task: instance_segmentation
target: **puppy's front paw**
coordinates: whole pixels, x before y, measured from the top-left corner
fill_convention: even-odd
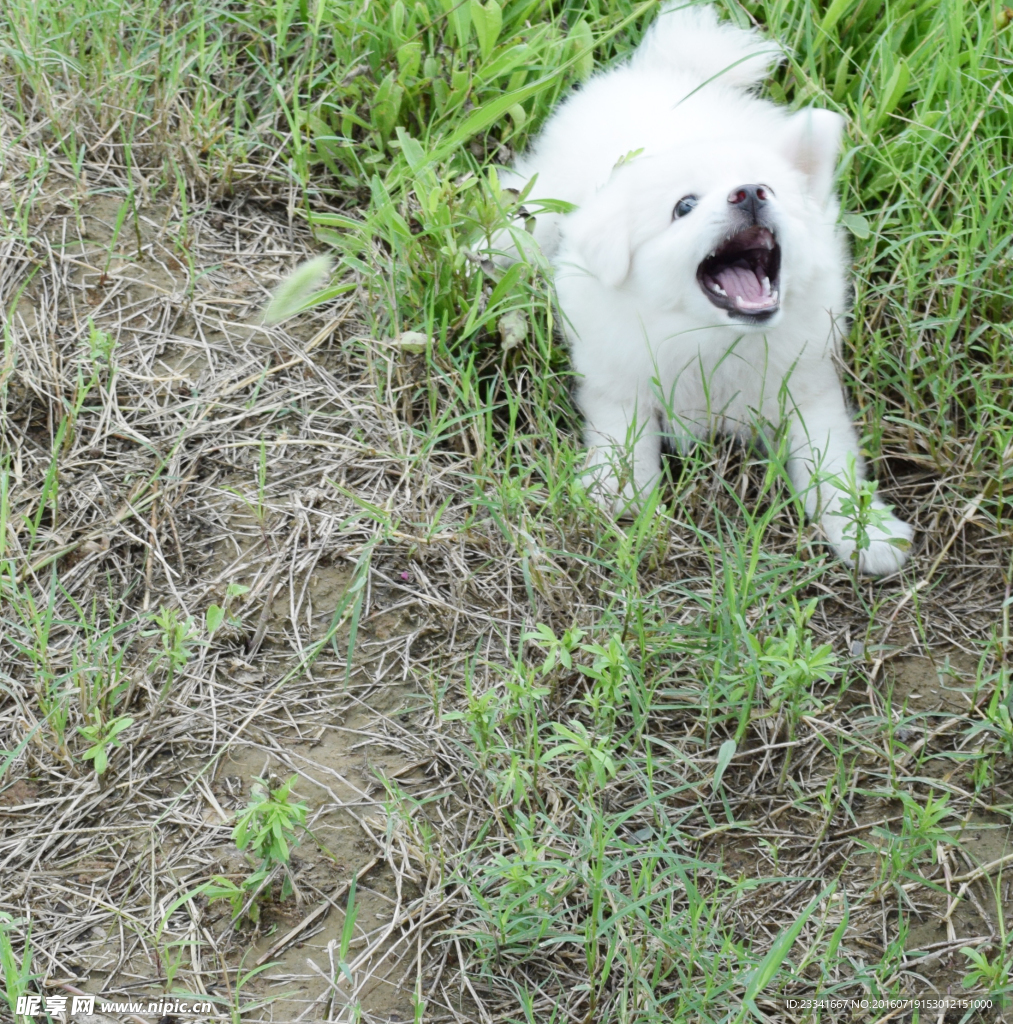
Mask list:
[[[588,492],[601,507],[618,519],[634,518],[647,499],[656,484],[660,474],[646,475],[643,480],[630,479],[628,473],[622,475],[616,472],[616,468],[610,461],[596,462],[593,457],[599,453],[592,450],[584,477],[584,482]]]
[[[600,507],[617,519],[629,519],[634,518],[641,505],[638,495],[631,483],[621,486],[618,478],[606,468],[606,471],[589,478],[587,484],[589,494]]]
[[[891,516],[879,525],[869,525],[866,529],[868,545],[858,552],[858,569],[861,574],[876,576],[886,576],[900,569],[908,559],[914,532],[910,524]],[[843,538],[833,544],[840,558],[850,565],[854,563],[856,544],[854,538]]]

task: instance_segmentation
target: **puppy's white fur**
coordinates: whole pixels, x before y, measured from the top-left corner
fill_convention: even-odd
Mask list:
[[[838,228],[833,176],[843,125],[840,115],[813,107],[792,115],[748,92],[780,58],[778,49],[754,32],[721,23],[710,6],[687,6],[663,11],[629,62],[594,77],[556,111],[531,149],[502,180],[520,189],[537,174],[528,200],[562,199],[579,207],[573,214],[538,214],[534,238],[555,264],[557,293],[575,368],[582,378],[576,397],[584,416],[595,488],[604,501],[618,509],[645,496],[659,480],[662,435],[684,446],[715,429],[747,434],[757,422],[776,424],[787,417],[790,478],[837,553],[850,561],[856,545],[841,510],[842,491],[834,484],[852,471],[862,481],[865,472],[833,362],[840,325],[847,311],[846,250]],[[762,222],[776,238],[780,253],[779,308],[762,321],[714,305],[698,278],[698,266],[745,223],[733,199],[743,185],[763,187]],[[870,545],[859,553],[859,568],[870,575],[894,572],[904,563],[912,529],[892,516],[869,530]],[[673,208],[686,195],[698,200],[692,211],[676,217]]]

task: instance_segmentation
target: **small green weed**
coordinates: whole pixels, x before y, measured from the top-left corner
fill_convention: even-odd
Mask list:
[[[81,755],[84,760],[93,760],[96,775],[103,775],[108,765],[111,750],[122,746],[123,740],[120,735],[133,724],[134,720],[131,716],[118,716],[104,721],[100,711],[95,711],[92,724],[80,726],[78,731],[91,746]]]
[[[246,920],[256,923],[260,920],[261,902],[268,895],[273,874],[278,868],[285,872],[281,893],[283,900],[291,893],[291,881],[287,872],[292,848],[297,845],[296,830],[305,827],[308,807],[293,796],[292,789],[298,777],[294,776],[282,785],[271,788],[271,782],[257,778],[253,782],[249,804],[238,815],[231,837],[240,851],[250,850],[259,862],[254,870],[239,882],[219,875],[183,898],[188,898],[202,891],[210,901],[224,900],[229,904],[233,923],[237,928]]]
[[[273,789],[268,781],[256,779],[251,789],[250,804],[238,815],[232,838],[239,849],[245,851],[249,846],[260,862],[258,870],[269,872],[277,867],[287,868],[291,853],[291,847],[297,845],[296,828],[304,828],[308,811],[307,805],[297,800],[291,791],[298,777],[293,775],[287,782]],[[283,898],[291,892],[291,882],[286,872],[282,892]]]
[[[192,618],[182,618],[179,611],[174,607],[162,606],[152,618],[153,623],[156,628],[142,633],[144,637],[157,636],[160,642],[160,647],[150,662],[149,671],[154,672],[160,667],[164,667],[165,679],[160,692],[159,700],[163,700],[172,689],[177,673],[185,667],[198,640],[197,632]]]
[[[838,511],[832,511],[831,515],[846,519],[843,534],[844,538],[853,541],[855,546],[852,556],[853,568],[857,579],[860,554],[870,547],[872,531],[881,530],[891,520],[892,512],[889,507],[876,505],[877,486],[875,480],[859,480],[854,456],[850,454],[848,464],[843,472],[831,478],[830,482],[844,493]],[[897,537],[888,541],[895,546],[907,548],[910,542],[904,538]]]
[[[939,824],[953,813],[948,805],[949,796],[936,797],[930,793],[923,798],[917,799],[907,792],[898,791],[897,796],[903,807],[900,831],[895,833],[881,826],[875,826],[871,832],[881,840],[878,845],[862,840],[858,843],[865,849],[876,854],[879,860],[881,884],[898,884],[918,876],[913,872],[920,863],[936,863],[938,846],[957,844],[952,833]]]
[[[231,583],[227,586],[225,598],[221,606],[213,603],[208,606],[205,617],[205,624],[208,634],[212,635],[226,622],[234,629],[238,629],[241,625],[240,619],[236,616],[228,616],[228,610],[233,599],[247,593],[250,588],[241,584]]]
[[[252,872],[238,883],[223,876],[214,876],[203,890],[210,902],[224,900],[229,904],[233,924],[237,929],[247,920],[255,924],[259,922],[261,910],[261,900],[268,892],[270,872],[265,866]]]
[[[89,361],[96,381],[111,368],[116,344],[116,339],[110,332],[96,328],[93,322],[89,320],[87,341]]]
[[[20,920],[16,920],[7,912],[0,912],[0,968],[3,974],[4,992],[12,1019],[18,1022],[30,1022],[31,1018],[17,1014],[18,999],[28,993],[28,984],[37,977],[32,971],[31,936],[31,926]],[[24,948],[20,961],[15,953],[11,939],[11,932],[15,929],[25,927],[25,939]]]
[[[996,951],[991,959],[979,948],[963,947],[960,951],[973,965],[961,982],[964,989],[981,988],[1003,1008],[1007,1008],[1013,995],[1013,971],[1011,967],[1011,953],[1002,893],[1005,883],[1001,872],[994,881],[990,881],[988,886],[993,897],[998,929],[998,942],[991,947]]]

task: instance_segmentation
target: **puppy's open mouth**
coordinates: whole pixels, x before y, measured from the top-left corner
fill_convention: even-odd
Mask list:
[[[697,278],[703,292],[714,305],[729,312],[734,318],[750,322],[761,322],[770,318],[779,308],[779,273],[781,258],[780,248],[772,232],[767,228],[756,225],[748,228],[729,238],[700,264],[697,271]]]

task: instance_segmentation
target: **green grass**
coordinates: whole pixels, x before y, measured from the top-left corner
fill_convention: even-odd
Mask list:
[[[425,372],[401,398],[403,420],[420,453],[455,450],[467,457],[473,491],[454,536],[487,535],[520,558],[519,596],[531,629],[475,653],[455,677],[432,681],[432,716],[457,741],[472,797],[489,821],[461,850],[444,845],[425,807],[389,782],[388,805],[432,868],[465,895],[451,938],[480,993],[514,1021],[747,1021],[777,992],[896,996],[912,984],[899,969],[913,907],[907,886],[936,871],[975,807],[1009,819],[1009,612],[995,581],[1011,586],[1007,504],[1013,443],[1013,301],[1008,284],[1013,226],[1013,100],[1006,80],[1013,40],[1000,4],[937,0],[792,0],[720,4],[732,19],[762,23],[793,52],[767,90],[779,102],[839,109],[850,124],[838,183],[855,250],[855,318],[845,349],[846,381],[871,457],[903,479],[924,547],[903,584],[888,590],[853,578],[822,556],[785,485],[780,457],[706,443],[673,464],[660,500],[627,524],[608,521],[577,485],[582,462],[565,355],[554,332],[550,276],[537,257],[500,276],[471,256],[510,216],[518,200],[500,190],[495,167],[524,146],[566,89],[636,45],[656,5],[542,0],[213,4],[14,2],[0,40],[23,116],[40,107],[52,120],[51,144],[80,167],[98,126],[122,151],[146,194],[229,196],[251,179],[270,181],[276,197],[334,253],[333,297],[354,284],[376,339],[421,331]],[[136,655],[114,621],[62,601],[57,565],[26,574],[44,531],[58,527],[60,456],[112,358],[99,337],[52,437],[50,468],[18,521],[25,551],[6,547],[13,494],[9,450],[0,477],[0,577],[7,651],[34,688],[30,702],[60,758],[89,758],[84,741],[103,741],[116,761],[128,660],[145,657],[164,676],[163,698],[194,644],[173,608],[143,620],[160,647]],[[989,598],[975,631],[975,699],[943,749],[911,739],[935,728],[935,719],[894,705],[874,665],[902,608],[928,646],[947,637],[947,541],[960,534],[951,555],[988,565]],[[733,865],[735,851],[772,812],[816,823],[814,837],[860,825],[859,799],[893,805],[897,820],[862,837],[849,865],[781,864],[777,839],[750,869]],[[967,978],[995,996],[1011,990],[999,896],[1001,939],[988,955],[965,956]],[[33,197],[48,173],[43,153],[1,225],[11,236],[31,240]],[[874,904],[891,924],[881,949],[865,957],[846,930]],[[387,545],[440,532],[440,521],[405,522],[363,505]],[[80,654],[72,676],[51,668],[46,649],[57,614]],[[838,722],[804,764],[792,754],[815,723]],[[504,352],[498,324],[519,312],[523,341]],[[130,241],[136,192],[124,196],[114,235]],[[761,765],[745,757],[748,747],[772,748]],[[262,446],[257,507],[268,486]],[[858,659],[844,644],[845,633],[869,653]],[[927,887],[945,893],[938,870]]]

